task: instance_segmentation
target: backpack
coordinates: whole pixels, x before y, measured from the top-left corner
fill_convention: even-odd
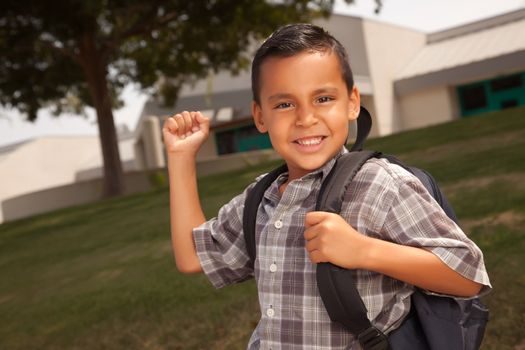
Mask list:
[[[400,349],[423,350],[474,350],[479,349],[488,319],[488,310],[478,298],[464,299],[427,294],[417,289],[411,297],[411,310],[399,328],[387,336],[371,324],[367,316],[367,310],[356,288],[352,271],[327,263],[319,263],[316,268],[316,276],[319,293],[331,320],[341,324],[356,337],[364,350],[396,350]],[[316,211],[326,211],[334,213],[340,213],[343,197],[348,186],[363,164],[371,158],[385,158],[390,162],[401,166],[416,176],[435,199],[449,217],[457,223],[457,218],[451,206],[430,174],[422,169],[407,166],[395,157],[378,152],[361,150],[371,128],[371,116],[362,106],[358,121],[357,138],[350,151],[338,158],[332,170],[323,181],[316,203]],[[259,205],[266,190],[287,168],[285,164],[265,175],[253,188],[246,197],[243,215],[243,228],[247,251],[253,265],[256,256],[255,235],[255,223]]]

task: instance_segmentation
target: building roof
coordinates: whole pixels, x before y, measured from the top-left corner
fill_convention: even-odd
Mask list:
[[[27,143],[32,141],[32,139],[27,139],[3,146],[0,147],[0,160],[4,157],[8,155],[15,150],[20,147]]]
[[[428,35],[428,44],[396,75],[396,80],[401,80],[429,74],[435,72],[442,71],[453,67],[464,66],[476,62],[484,61],[494,58],[525,51],[525,35],[517,33],[525,33],[525,8],[503,15],[476,22],[463,26]]]

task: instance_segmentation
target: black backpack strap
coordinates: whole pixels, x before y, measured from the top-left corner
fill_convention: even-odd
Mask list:
[[[316,275],[319,292],[331,320],[339,323],[356,336],[364,350],[384,350],[389,349],[388,339],[383,333],[373,326],[367,316],[367,310],[355,286],[354,271],[342,268],[329,263],[319,263],[317,267]],[[348,152],[339,158],[331,171],[323,182],[317,199],[316,210],[325,211],[335,213],[340,213],[344,195],[351,181],[367,160],[373,157],[379,157],[380,153],[372,151]]]
[[[349,151],[362,151],[363,147],[365,141],[370,132],[372,125],[372,121],[370,113],[361,105],[359,115],[357,119],[357,136],[355,141],[353,145]]]
[[[256,255],[255,233],[257,213],[259,205],[266,190],[277,178],[281,174],[288,170],[286,164],[284,164],[267,174],[255,184],[251,191],[249,191],[245,200],[243,212],[243,225],[244,237],[247,251],[251,261],[251,266],[253,267]]]
[[[318,196],[316,206],[316,211],[325,211],[335,213],[340,213],[344,195],[350,183],[361,168],[370,158],[378,157],[382,156],[380,152],[364,150],[366,151],[349,152],[342,155],[337,159],[335,164],[330,172],[323,181]]]

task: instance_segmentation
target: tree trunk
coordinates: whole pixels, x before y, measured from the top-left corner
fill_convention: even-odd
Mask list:
[[[93,104],[96,110],[98,126],[103,158],[104,181],[103,182],[103,196],[108,197],[120,195],[124,193],[124,176],[121,162],[119,152],[117,135],[113,117],[111,99],[109,93],[107,77],[107,66],[106,59],[96,46],[94,38],[87,36],[80,40],[80,60],[88,85]]]

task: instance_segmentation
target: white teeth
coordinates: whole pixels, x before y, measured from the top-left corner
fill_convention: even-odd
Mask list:
[[[303,139],[297,140],[297,143],[301,145],[310,146],[320,144],[322,140],[322,137],[317,137],[319,138],[315,138]]]

